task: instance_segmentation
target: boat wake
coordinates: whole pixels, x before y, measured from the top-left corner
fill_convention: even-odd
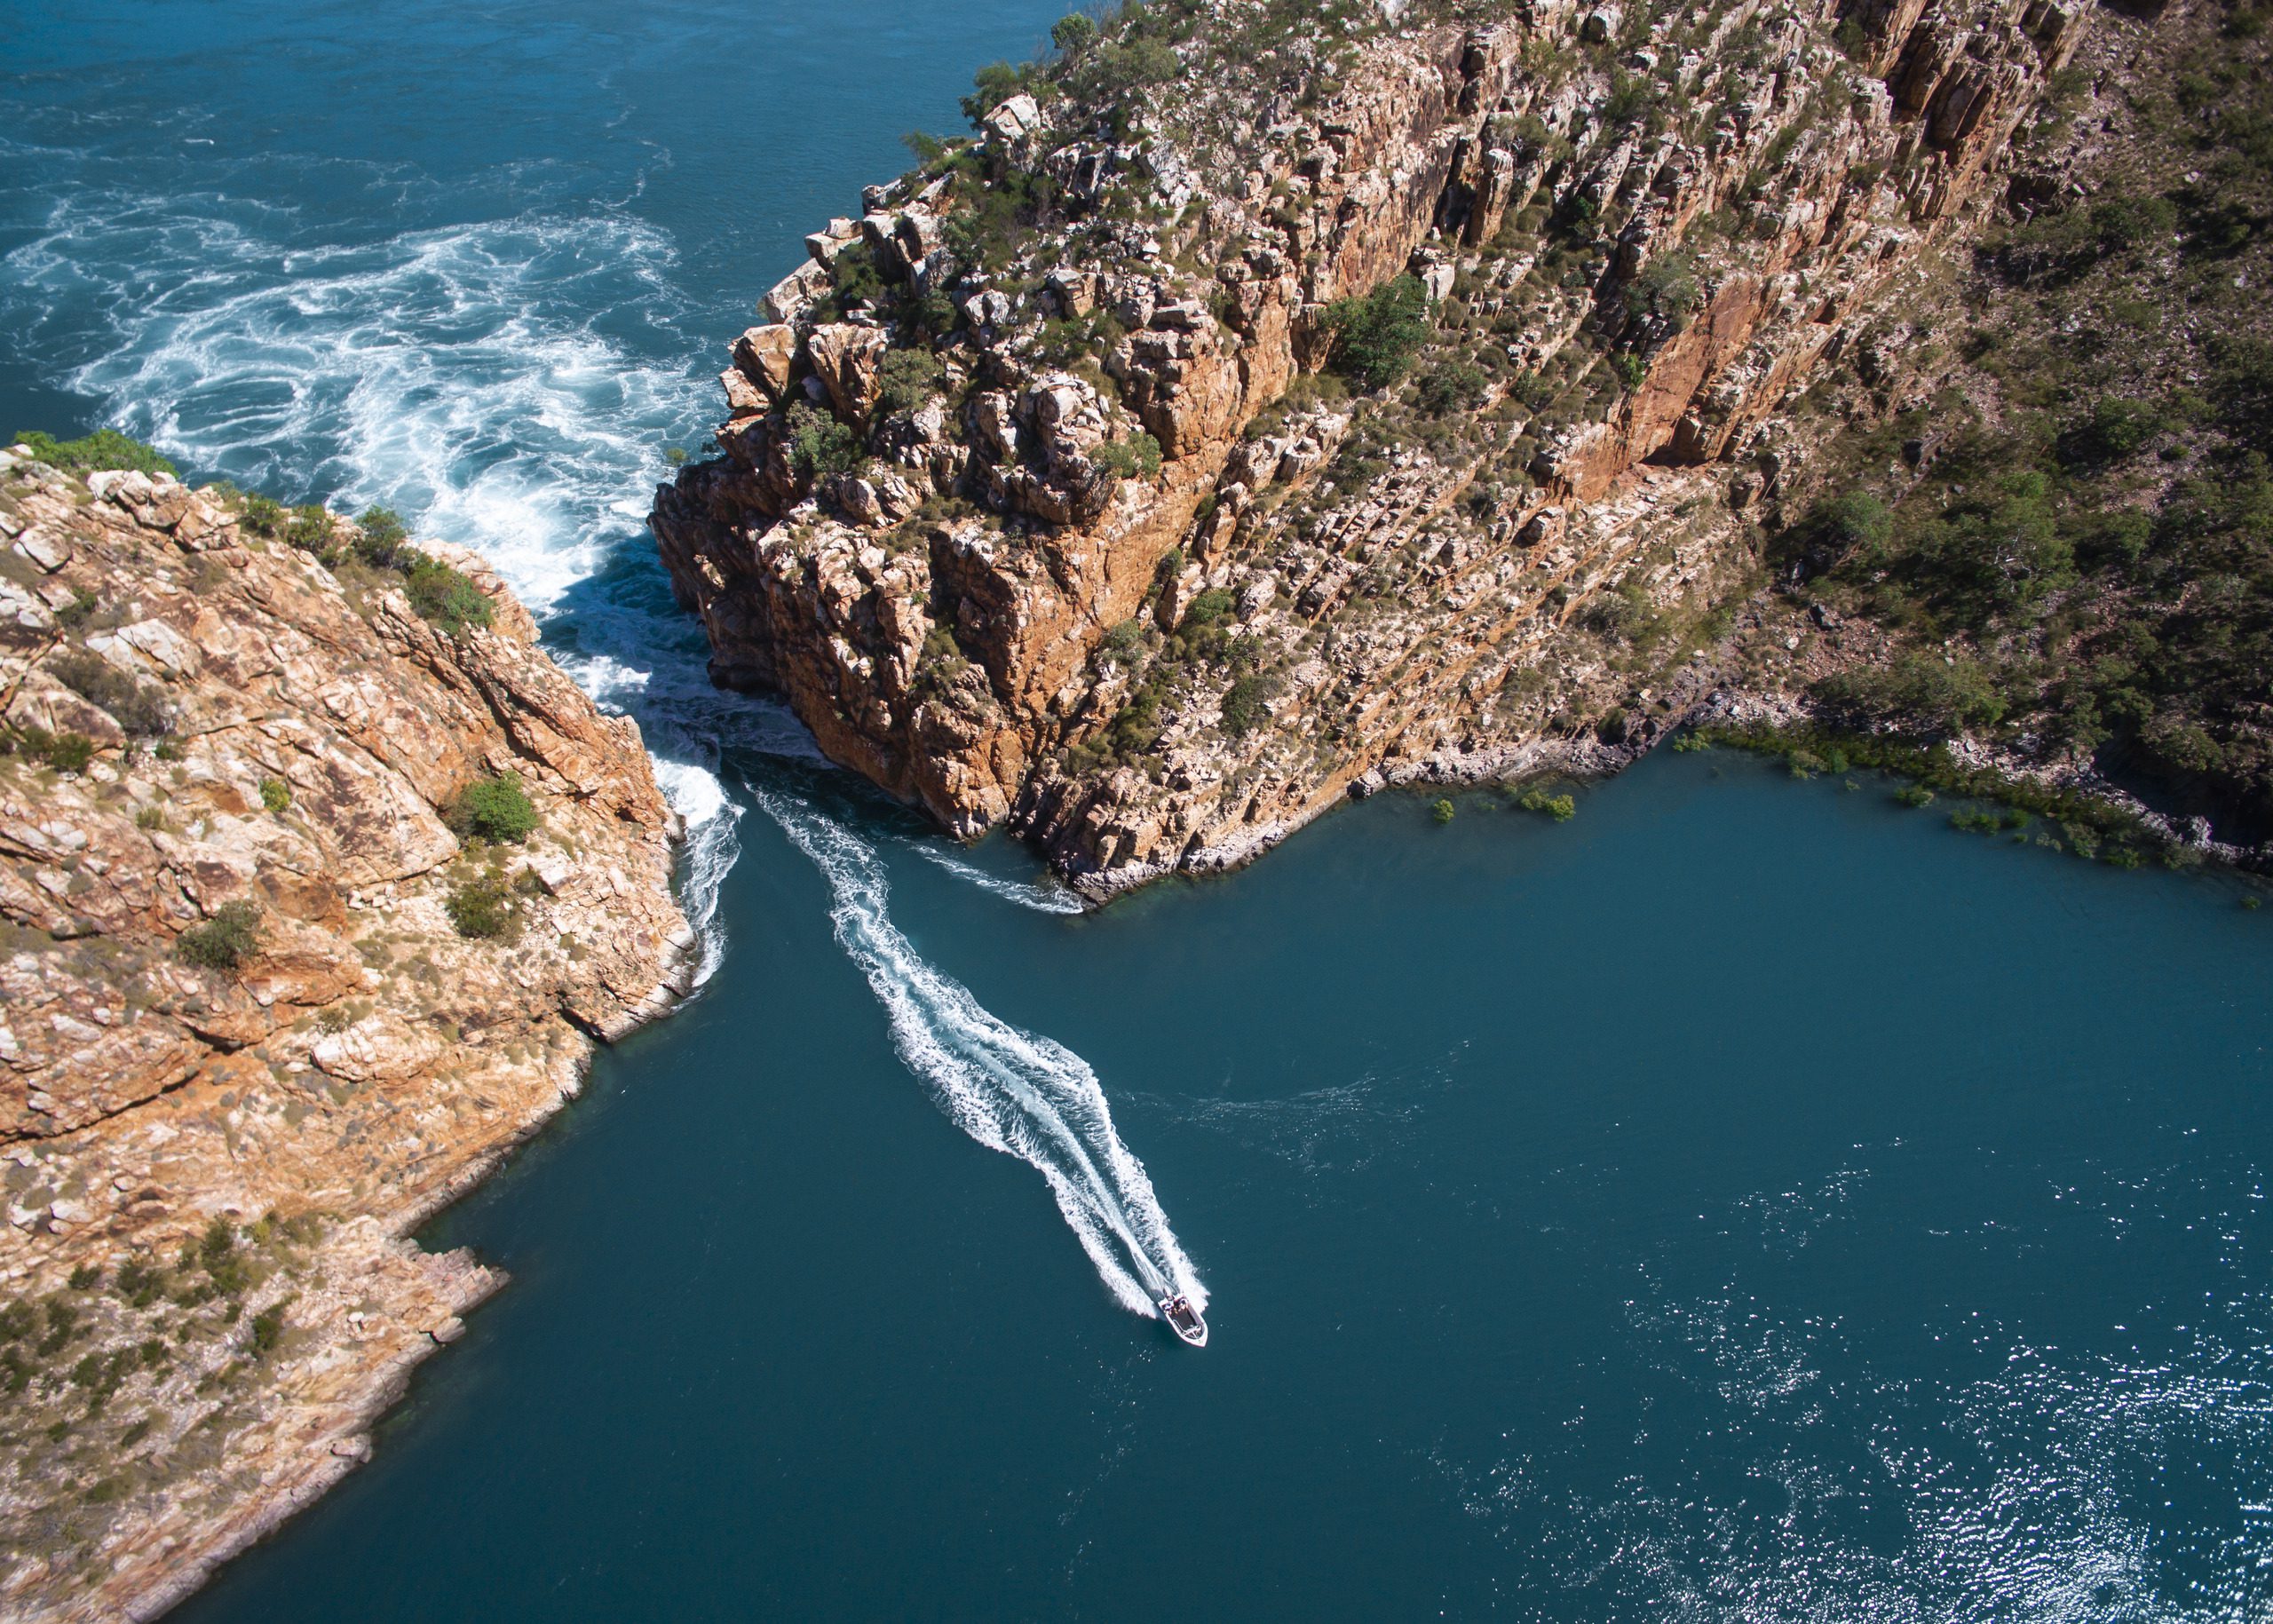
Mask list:
[[[1034,911],[1057,915],[1075,915],[1085,912],[1087,906],[1076,893],[1057,886],[1013,881],[993,875],[940,849],[935,842],[910,841],[911,846],[924,858],[980,890]]]
[[[1157,1319],[1160,1299],[1180,1293],[1202,1310],[1208,1299],[1195,1269],[1179,1247],[1142,1165],[1119,1139],[1099,1079],[1085,1061],[1059,1043],[1007,1024],[985,1009],[968,990],[925,962],[888,917],[888,876],[873,847],[788,792],[748,786],[752,798],[823,872],[833,891],[831,915],[837,939],[862,970],[889,1018],[895,1047],[948,1117],[979,1144],[1028,1162],[1046,1179],[1062,1213],[1115,1300],[1132,1313]]]

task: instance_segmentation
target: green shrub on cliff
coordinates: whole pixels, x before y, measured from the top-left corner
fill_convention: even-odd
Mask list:
[[[1089,454],[1091,461],[1121,478],[1151,478],[1158,474],[1162,460],[1161,447],[1151,433],[1141,432],[1122,441],[1105,441],[1092,448]]]
[[[865,453],[859,435],[826,411],[801,400],[791,406],[786,414],[792,466],[801,479],[810,480],[831,474],[851,473],[859,466]]]
[[[947,140],[920,130],[912,130],[903,133],[900,139],[903,146],[915,160],[919,168],[928,174],[935,172],[951,154],[953,149]]]
[[[1047,175],[1013,169],[985,182],[947,217],[943,230],[947,249],[960,263],[981,266],[1000,266],[1008,263],[1026,242],[1031,227],[1049,211],[1057,195],[1057,182]]]
[[[1197,594],[1187,606],[1179,624],[1179,630],[1200,630],[1214,626],[1232,616],[1236,607],[1236,599],[1227,589],[1213,588]]]
[[[1480,406],[1490,386],[1490,377],[1482,368],[1464,360],[1451,360],[1437,367],[1420,379],[1416,400],[1422,410],[1435,417],[1472,410]]]
[[[1107,630],[1099,646],[1099,659],[1116,664],[1132,664],[1141,660],[1146,652],[1146,627],[1141,620],[1132,618],[1118,623]]]
[[[974,90],[960,99],[959,106],[966,119],[976,128],[991,110],[1034,83],[1039,76],[1039,64],[1015,65],[1000,60],[982,66],[974,75]]]
[[[275,1350],[282,1337],[286,1303],[279,1303],[256,1314],[252,1321],[248,1350],[255,1359],[265,1359]]]
[[[2103,398],[2094,403],[2089,412],[2061,435],[2055,448],[2061,462],[2071,467],[2095,469],[2110,467],[2140,453],[2174,424],[2172,416],[2155,402],[2118,398]]]
[[[0,732],[0,754],[21,752],[61,772],[83,772],[91,760],[95,750],[93,741],[84,735],[69,732],[59,735],[36,726],[20,725]]]
[[[359,533],[353,544],[357,556],[374,567],[391,568],[399,566],[400,551],[408,539],[408,528],[399,513],[384,506],[376,505],[367,508],[357,521]]]
[[[889,416],[919,408],[939,389],[945,376],[945,366],[929,348],[905,348],[889,351],[877,369],[881,390],[878,410],[880,416]]]
[[[287,544],[305,551],[323,555],[330,551],[334,536],[333,515],[321,503],[311,503],[292,509],[283,528],[282,538]]]
[[[1366,296],[1339,300],[1327,307],[1327,322],[1334,335],[1332,362],[1336,369],[1366,389],[1380,389],[1404,377],[1429,335],[1428,292],[1418,278],[1408,273],[1392,279]]]
[[[84,473],[113,470],[128,470],[151,474],[178,474],[175,465],[150,446],[111,429],[101,429],[78,440],[60,441],[40,431],[20,432],[15,441],[28,447],[37,460],[67,472]]]
[[[454,926],[463,937],[473,939],[518,940],[524,925],[521,899],[537,891],[535,875],[525,869],[510,882],[498,869],[492,868],[465,878],[446,898],[445,909]]]
[[[1625,300],[1629,316],[1636,320],[1660,318],[1680,326],[1701,301],[1702,295],[1696,275],[1696,257],[1692,250],[1682,250],[1652,261],[1635,275],[1626,289]]]
[[[261,936],[258,909],[249,901],[240,900],[225,904],[208,923],[182,931],[175,944],[176,955],[186,963],[205,969],[226,971],[240,968],[257,950]]]
[[[872,248],[864,242],[855,242],[839,250],[830,264],[832,290],[815,308],[816,320],[836,321],[855,305],[868,305],[882,302],[890,292]]]
[[[2004,717],[2008,703],[1991,669],[1975,659],[1913,650],[1898,656],[1890,665],[1865,667],[1827,678],[1816,685],[1818,696],[1833,708],[1860,714],[1896,717],[1927,733],[1951,734],[1974,727],[1992,725]]]
[[[495,939],[504,935],[511,921],[510,892],[500,881],[484,875],[461,884],[450,892],[444,906],[452,923],[462,936],[476,939]]]
[[[1248,673],[1237,678],[1227,692],[1221,706],[1223,729],[1232,737],[1242,737],[1267,719],[1269,701],[1278,694],[1281,685],[1274,677],[1261,673]]]
[[[1099,31],[1096,20],[1086,14],[1076,12],[1067,15],[1053,25],[1050,33],[1052,44],[1063,58],[1076,58],[1096,43]]]
[[[258,536],[273,537],[279,534],[285,523],[286,511],[281,503],[270,497],[255,493],[243,495],[239,510],[241,527]]]
[[[487,776],[468,786],[450,806],[446,819],[450,828],[463,838],[477,838],[497,844],[521,844],[538,826],[541,817],[527,793],[518,774],[509,772]]]
[[[204,1270],[214,1289],[226,1295],[235,1296],[252,1282],[248,1260],[239,1247],[236,1227],[227,1219],[216,1215],[195,1246],[194,1264]],[[194,1261],[185,1247],[185,1270]]]
[[[495,608],[488,598],[464,574],[427,555],[406,551],[405,590],[414,610],[448,636],[456,638],[470,627],[490,627],[495,622]]]

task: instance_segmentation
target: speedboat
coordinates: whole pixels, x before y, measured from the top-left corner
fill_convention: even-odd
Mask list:
[[[1158,1305],[1162,1318],[1181,1341],[1195,1348],[1203,1348],[1208,1344],[1208,1330],[1203,1317],[1184,1294],[1177,1294],[1161,1299]]]

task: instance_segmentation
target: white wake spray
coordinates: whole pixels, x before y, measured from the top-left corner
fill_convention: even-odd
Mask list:
[[[921,855],[980,890],[1028,909],[1049,915],[1073,915],[1085,912],[1086,905],[1075,892],[1058,887],[1010,880],[994,875],[941,849],[935,841],[914,841],[909,843]]]
[[[889,919],[887,875],[872,847],[796,796],[750,786],[751,796],[821,870],[832,887],[835,935],[865,975],[888,1015],[896,1048],[950,1119],[980,1144],[1026,1161],[1044,1176],[1062,1213],[1115,1300],[1133,1313],[1157,1317],[1156,1301],[1173,1287],[1203,1308],[1208,1297],[1194,1267],[1180,1248],[1141,1163],[1119,1139],[1100,1081],[1086,1062],[1059,1043],[1008,1025],[987,1010],[962,986],[925,962]]]

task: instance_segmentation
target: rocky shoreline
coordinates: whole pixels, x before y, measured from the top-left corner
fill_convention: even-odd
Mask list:
[[[1186,74],[1174,98],[1138,88],[1107,104],[1086,90],[1105,42],[1070,45],[919,172],[865,194],[860,216],[828,223],[733,349],[719,453],[661,489],[651,524],[682,601],[704,619],[718,682],[783,693],[826,750],[966,836],[1007,823],[1088,896],[1246,861],[1316,815],[1376,785],[1607,767],[1659,739],[1699,701],[1764,574],[1764,535],[1810,454],[1858,412],[1883,416],[1931,392],[1935,327],[1975,239],[2023,171],[2016,138],[2095,35],[2138,24],[2036,0],[1776,11],[1739,1],[1682,12],[1510,4],[1465,27],[1414,20],[1326,42],[1277,39],[1252,72],[1209,66],[1267,23],[1245,0],[1210,0],[1204,27],[1164,38]],[[1402,288],[1426,318],[1402,382],[1348,376],[1350,324],[1387,321]],[[1796,662],[1777,649],[1746,677],[1771,692]],[[988,236],[1006,208],[1021,231]]]
[[[1,1234],[0,1610],[26,1620],[153,1618],[368,1456],[370,1424],[503,1277],[464,1252],[429,1255],[407,1238],[574,1097],[594,1048],[667,1011],[690,987],[698,945],[670,888],[678,825],[657,788],[635,723],[600,713],[541,650],[529,616],[476,558],[141,471],[67,473],[15,448],[0,466],[0,1143],[9,1199]]]

